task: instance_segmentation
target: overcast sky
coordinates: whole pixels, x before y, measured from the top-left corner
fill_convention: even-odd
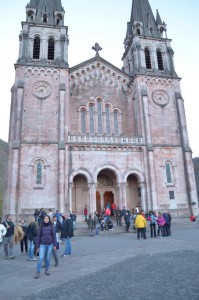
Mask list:
[[[97,41],[103,49],[99,54],[105,59],[121,69],[122,65],[121,58],[124,50],[123,43],[126,32],[126,24],[130,19],[132,0],[62,0],[62,4],[65,9],[65,25],[69,27],[69,65],[71,67],[93,57],[95,54],[91,48]],[[199,21],[199,0],[193,0],[189,1],[181,0],[150,0],[152,10],[156,15],[156,9],[158,9],[162,19],[166,22],[168,38],[173,39],[172,46],[175,52],[175,64],[177,73],[182,79],[181,84],[183,97],[185,101],[185,106],[190,142],[193,153],[193,157],[199,156],[199,139],[198,135],[199,125],[199,101],[198,90],[199,82],[198,78],[199,60],[199,41],[198,37]],[[25,21],[25,7],[29,0],[11,0],[9,1],[1,1],[0,24],[1,43],[0,52],[0,85],[1,89],[0,104],[0,139],[8,142],[8,135],[11,95],[10,90],[14,82],[15,71],[14,70],[14,64],[18,57],[18,49],[19,47],[18,38],[21,28],[21,21]]]

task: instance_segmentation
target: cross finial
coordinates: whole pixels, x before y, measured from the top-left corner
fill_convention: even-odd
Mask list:
[[[95,46],[92,47],[93,50],[96,51],[96,56],[99,56],[99,51],[103,50],[102,49],[99,45],[99,43],[95,43]]]

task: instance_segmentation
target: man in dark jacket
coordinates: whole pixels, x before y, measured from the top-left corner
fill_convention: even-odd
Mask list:
[[[65,215],[65,221],[62,223],[61,238],[65,243],[65,250],[62,256],[63,257],[73,254],[72,253],[70,239],[74,236],[73,231],[73,222],[71,218],[69,213]]]
[[[7,230],[6,236],[5,234],[3,241],[4,246],[4,250],[5,258],[14,258],[13,252],[14,234],[14,223],[12,221],[12,215],[10,214],[8,214],[6,219],[7,220],[2,223],[6,228]]]

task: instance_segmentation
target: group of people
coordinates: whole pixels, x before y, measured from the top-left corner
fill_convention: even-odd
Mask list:
[[[65,245],[63,254],[60,256],[64,257],[72,254],[71,244],[70,240],[74,235],[74,230],[76,227],[76,220],[77,216],[74,212],[63,215],[57,210],[54,214],[50,209],[48,213],[45,210],[41,209],[35,211],[34,216],[30,217],[28,225],[23,218],[16,224],[13,223],[11,214],[8,214],[4,222],[0,218],[0,247],[3,243],[5,258],[10,259],[16,258],[13,252],[13,247],[14,243],[20,243],[21,254],[26,253],[29,261],[37,261],[37,265],[35,279],[40,278],[41,267],[45,268],[45,275],[50,275],[49,271],[51,255],[53,256],[55,262],[55,266],[58,266],[58,256],[57,254],[60,250],[60,242]],[[126,227],[126,231],[128,232],[131,224],[137,233],[137,239],[141,238],[146,239],[146,234],[147,220],[150,225],[150,238],[162,238],[171,235],[171,216],[169,212],[157,213],[150,211],[147,215],[137,207],[131,211],[125,207],[121,208],[115,206],[111,207],[109,203],[99,214],[96,210],[93,217],[89,212],[85,204],[84,213],[85,222],[87,222],[89,231],[91,237],[99,234],[99,227],[102,230],[113,230],[113,223],[110,216],[113,215],[116,221],[117,226],[122,226],[123,221]],[[197,222],[197,221],[193,214],[189,217],[192,222]]]
[[[125,223],[126,231],[128,232],[131,224],[133,225],[133,229],[137,232],[137,239],[143,238],[146,239],[146,234],[147,220],[150,225],[150,232],[151,238],[162,238],[171,235],[171,216],[169,212],[163,212],[163,215],[160,211],[156,216],[157,213],[150,211],[146,218],[144,211],[137,206],[130,211],[129,209],[124,206],[122,210],[118,207],[114,206],[114,210],[110,208],[112,208],[108,202],[108,205],[99,213],[96,211],[93,216],[89,214],[86,204],[84,211],[85,222],[87,222],[89,231],[90,232],[90,236],[94,236],[94,229],[96,235],[100,234],[98,230],[100,225],[102,232],[104,229],[109,230],[113,230],[113,223],[111,219],[111,211],[113,216],[115,216],[117,226],[122,226],[123,221]]]
[[[64,257],[72,254],[71,244],[70,240],[74,235],[73,231],[74,227],[74,222],[76,222],[76,214],[74,217],[74,213],[68,213],[62,216],[57,210],[55,214],[52,214],[49,210],[49,214],[44,210],[40,209],[39,213],[34,214],[34,218],[31,217],[28,225],[23,218],[16,224],[13,223],[11,214],[7,215],[5,222],[0,221],[0,246],[3,242],[4,248],[4,254],[6,259],[11,259],[15,258],[13,251],[14,241],[16,243],[20,242],[21,254],[26,253],[29,261],[37,261],[37,265],[35,279],[40,278],[41,267],[45,268],[45,275],[50,275],[49,271],[51,255],[53,255],[55,262],[55,266],[58,266],[58,257],[57,252],[60,251],[60,241],[65,244],[64,251],[61,256]]]

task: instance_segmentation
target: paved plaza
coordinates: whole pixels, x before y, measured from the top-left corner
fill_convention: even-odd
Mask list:
[[[173,230],[172,236],[161,239],[153,239],[149,238],[149,232],[147,240],[137,240],[135,234],[122,231],[117,234],[113,231],[106,232],[94,237],[84,236],[77,236],[72,239],[72,243],[73,255],[63,258],[59,257],[59,266],[55,268],[53,259],[50,270],[51,276],[44,275],[44,270],[42,270],[40,278],[35,281],[34,276],[36,269],[36,262],[30,262],[26,261],[26,255],[20,255],[19,250],[19,245],[15,246],[17,257],[13,260],[5,260],[3,254],[3,248],[0,249],[0,295],[1,299],[22,299],[26,300],[31,299],[37,300],[50,299],[80,299],[84,300],[99,299],[135,299],[154,300],[158,299],[165,300],[171,299],[178,300],[199,300],[199,228],[198,223],[190,227],[179,230]],[[63,250],[63,245],[59,254],[60,257]]]

